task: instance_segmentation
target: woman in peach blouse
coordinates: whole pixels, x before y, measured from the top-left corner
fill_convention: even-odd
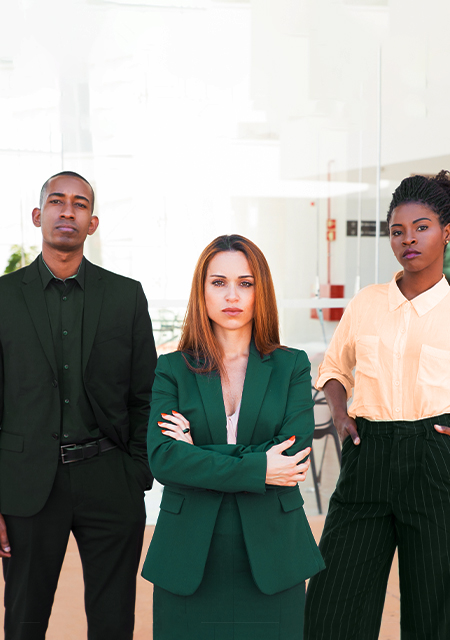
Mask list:
[[[394,193],[388,214],[391,247],[402,269],[390,283],[366,287],[351,301],[335,333],[320,369],[316,387],[324,391],[337,429],[343,442],[341,473],[329,509],[320,545],[327,569],[311,580],[307,595],[305,638],[309,640],[374,640],[378,638],[388,578],[394,553],[398,549],[401,597],[401,640],[448,640],[450,636],[450,437],[450,288],[443,274],[444,253],[450,238],[450,181],[448,172],[442,170],[435,178],[415,176],[404,179]],[[353,391],[352,404],[346,407]]]

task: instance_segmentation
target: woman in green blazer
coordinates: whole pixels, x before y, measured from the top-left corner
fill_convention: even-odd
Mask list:
[[[154,640],[302,640],[305,579],[325,568],[304,514],[298,482],[305,480],[314,425],[309,362],[305,352],[280,347],[275,296],[269,268],[259,247],[240,235],[218,237],[202,252],[195,271],[190,299],[178,352],[160,357],[156,370],[148,433],[148,449],[151,472],[165,486],[159,516],[142,574],[154,584]]]

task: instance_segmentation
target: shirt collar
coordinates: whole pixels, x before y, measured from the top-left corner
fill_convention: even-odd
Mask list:
[[[54,275],[44,260],[41,253],[39,257],[39,263],[38,261],[40,275],[44,290],[46,289],[49,283],[54,280],[65,283],[69,280],[75,280],[78,284],[82,290],[84,290],[85,276],[85,258],[83,257],[81,262],[78,268],[77,273],[63,280]]]
[[[424,315],[438,305],[450,291],[450,287],[444,275],[439,282],[429,289],[411,300],[407,300],[397,285],[397,280],[403,275],[403,271],[398,271],[389,284],[388,293],[389,312],[394,311],[405,303],[410,303],[413,307],[419,317]]]

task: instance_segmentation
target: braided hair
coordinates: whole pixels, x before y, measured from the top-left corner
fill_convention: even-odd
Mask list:
[[[438,216],[441,227],[443,227],[450,223],[450,172],[442,169],[435,177],[429,178],[424,176],[418,175],[410,177],[404,179],[393,193],[393,197],[387,215],[387,222],[389,223],[395,208],[402,204],[411,203],[416,203],[424,205],[432,211]]]

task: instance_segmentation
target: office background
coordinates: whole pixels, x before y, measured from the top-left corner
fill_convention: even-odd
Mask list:
[[[333,293],[348,299],[361,286],[389,279],[397,268],[386,236],[377,234],[376,218],[384,219],[391,193],[402,178],[413,173],[431,174],[450,166],[450,138],[448,127],[450,39],[448,35],[450,4],[442,0],[328,0],[20,0],[15,3],[0,0],[0,172],[3,192],[0,216],[0,272],[17,244],[26,254],[40,243],[39,231],[33,228],[30,215],[46,177],[63,169],[78,171],[91,181],[96,191],[100,230],[87,242],[87,257],[109,269],[142,280],[150,304],[159,345],[176,340],[196,259],[204,246],[219,233],[242,233],[262,247],[272,267],[280,309],[283,342],[305,347],[314,360],[329,339],[336,322],[311,318],[311,297],[320,291],[328,299],[330,292],[325,285],[340,285]]]

